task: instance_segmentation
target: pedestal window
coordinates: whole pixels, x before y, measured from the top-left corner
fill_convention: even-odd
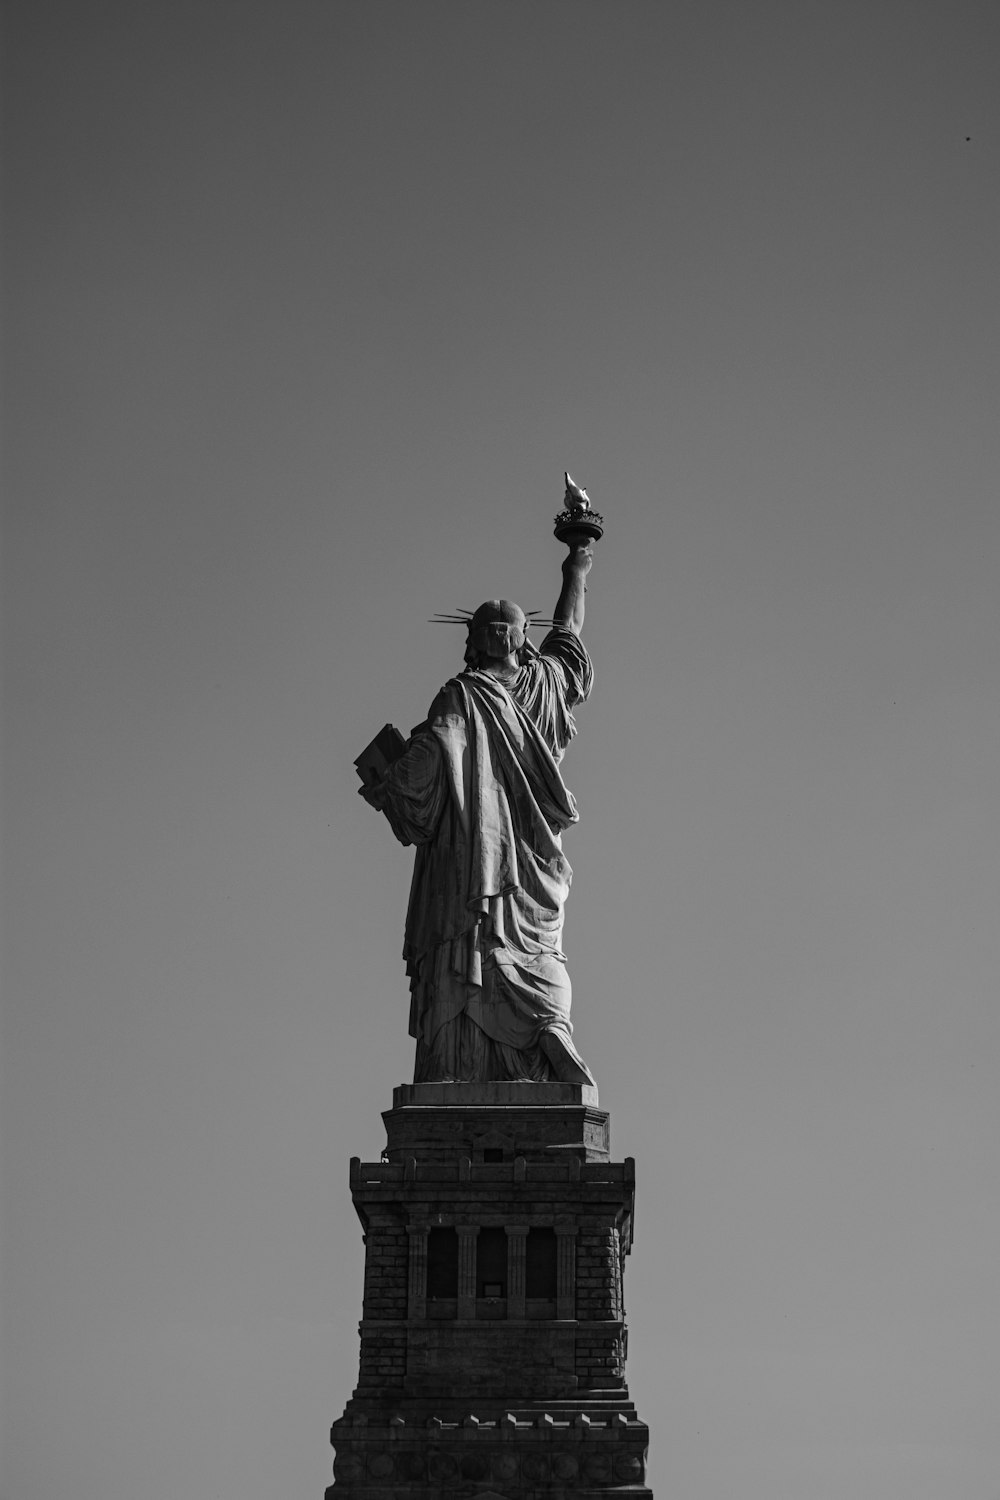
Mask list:
[[[459,1278],[459,1241],[455,1227],[445,1228],[431,1228],[427,1236],[426,1255],[426,1314],[431,1317],[452,1317],[456,1316]]]
[[[476,1299],[492,1301],[506,1299],[508,1278],[507,1233],[504,1227],[485,1227],[480,1230],[477,1241],[476,1260]]]

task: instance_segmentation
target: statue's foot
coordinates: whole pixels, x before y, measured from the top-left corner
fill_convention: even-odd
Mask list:
[[[556,1081],[560,1082],[596,1086],[596,1082],[587,1065],[564,1036],[555,1031],[546,1031],[541,1034],[539,1041],[540,1048],[551,1066]]]

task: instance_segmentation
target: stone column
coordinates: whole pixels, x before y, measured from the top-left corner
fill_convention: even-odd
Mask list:
[[[459,1319],[473,1320],[476,1316],[476,1246],[479,1228],[473,1225],[458,1225],[457,1229],[458,1239],[458,1294],[457,1315]]]
[[[576,1318],[576,1225],[556,1225],[557,1244],[557,1298],[556,1317],[560,1320],[570,1320]]]
[[[622,1320],[624,1316],[622,1279],[622,1256],[619,1230],[613,1227],[610,1237],[614,1271],[613,1290],[613,1303],[612,1314],[615,1319]]]
[[[408,1317],[421,1319],[426,1318],[428,1225],[411,1223],[408,1227],[409,1243],[408,1276]]]
[[[526,1263],[526,1243],[528,1232],[528,1226],[513,1226],[508,1224],[506,1228],[507,1240],[507,1315],[509,1320],[523,1320],[525,1316]]]

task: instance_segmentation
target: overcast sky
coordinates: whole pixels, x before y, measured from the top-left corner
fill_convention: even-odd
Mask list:
[[[355,1386],[363,1249],[348,1190],[349,1157],[378,1158],[392,1088],[412,1075],[401,942],[411,857],[356,794],[353,758],[387,719],[408,730],[461,661],[461,634],[426,619],[498,594],[550,611],[562,552],[550,533],[568,466],[605,514],[584,629],[598,677],[563,768],[582,815],[564,841],[576,874],[566,925],[577,1040],[611,1113],[613,1154],[638,1159],[636,1244],[627,1274],[631,1394],[651,1430],[650,1483],[667,1500],[1000,1500],[1000,1201],[997,1194],[1000,924],[998,631],[1000,12],[989,0],[536,0],[282,0],[14,0],[6,6],[4,1409],[2,1500],[319,1500],[331,1474],[327,1432]]]

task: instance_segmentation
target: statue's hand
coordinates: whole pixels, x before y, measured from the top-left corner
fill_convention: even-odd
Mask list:
[[[372,806],[379,811],[383,811],[386,805],[386,785],[382,781],[369,784],[365,784],[358,788],[358,793]]]
[[[594,559],[593,541],[589,538],[584,538],[570,544],[569,552],[562,564],[562,570],[565,576],[572,574],[588,574],[593,565]]]

